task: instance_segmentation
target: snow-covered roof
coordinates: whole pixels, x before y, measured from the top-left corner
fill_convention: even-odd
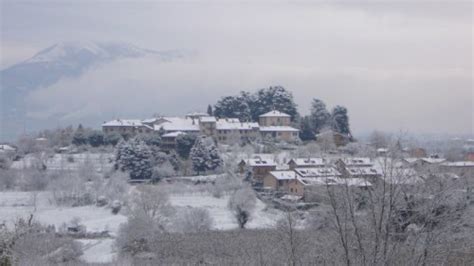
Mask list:
[[[296,173],[293,171],[271,171],[270,174],[276,178],[278,180],[291,180],[296,178]]]
[[[331,167],[322,167],[320,168],[297,168],[294,170],[299,176],[304,177],[324,177],[337,176],[341,176],[341,174],[335,168]]]
[[[13,147],[7,144],[0,144],[0,152],[5,151],[3,152],[9,151],[13,151],[17,150]]]
[[[250,122],[242,122],[233,120],[219,119],[216,124],[216,129],[219,130],[250,130],[259,128],[259,127],[258,123]]]
[[[403,160],[407,162],[408,163],[412,164],[418,161],[419,160],[421,159],[419,158],[404,158]]]
[[[195,120],[190,118],[174,117],[163,117],[163,122],[158,124],[154,124],[154,130],[159,131],[162,127],[165,131],[169,132],[178,131],[192,131],[196,132],[200,131],[198,121]]]
[[[119,126],[132,127],[143,126],[143,124],[141,120],[137,119],[115,119],[117,120],[108,121],[101,125],[104,126]]]
[[[180,135],[186,134],[186,133],[179,131],[175,131],[177,132],[172,132],[165,134],[164,134],[161,136],[165,138],[168,137],[176,137]]]
[[[361,178],[350,178],[328,177],[320,177],[318,178],[298,178],[299,182],[306,186],[314,186],[331,185],[329,186],[338,185],[343,185],[361,187],[369,187],[373,185],[370,182],[365,179]]]
[[[421,160],[427,163],[432,164],[438,164],[442,163],[446,161],[446,159],[442,158],[421,158]]]
[[[275,110],[268,112],[259,116],[260,117],[291,117],[291,116],[285,113]]]
[[[266,127],[260,127],[260,131],[263,132],[276,132],[274,131],[283,132],[299,132],[299,130],[295,128],[288,126],[268,126]]]
[[[187,113],[186,116],[189,117],[202,117],[209,116],[209,114],[208,113],[200,112],[189,112],[191,113]]]
[[[261,158],[254,158],[252,159],[248,159],[243,161],[248,165],[253,167],[254,166],[277,166],[277,164],[273,159]]]
[[[323,166],[326,164],[326,160],[323,158],[292,158],[289,163],[293,162],[298,166]]]
[[[205,117],[200,117],[200,122],[215,122],[217,121],[216,117],[212,116],[203,116]]]
[[[341,159],[343,163],[347,166],[372,166],[373,164],[370,158],[362,157],[355,157],[353,158],[343,158]]]
[[[353,176],[376,176],[380,175],[379,171],[376,168],[372,167],[346,167],[347,171]]]
[[[474,167],[474,162],[472,161],[460,161],[456,162],[445,162],[441,164],[442,166],[451,167]]]
[[[414,185],[423,183],[424,181],[421,177],[414,175],[397,175],[393,176],[382,176],[381,179],[385,182],[394,185]]]

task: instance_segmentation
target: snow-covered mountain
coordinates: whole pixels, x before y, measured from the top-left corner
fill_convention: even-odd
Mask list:
[[[24,121],[24,116],[28,109],[24,101],[26,96],[35,90],[51,86],[63,78],[74,78],[79,77],[87,71],[92,70],[94,66],[109,64],[119,59],[136,58],[150,56],[154,58],[159,62],[165,62],[170,61],[188,56],[188,52],[178,51],[157,51],[140,48],[132,44],[119,42],[63,42],[55,44],[39,52],[31,58],[0,71],[0,100],[1,104],[0,113],[0,133],[1,131],[0,139],[10,134],[5,132],[12,131],[15,135],[17,130],[13,130],[20,119]],[[21,128],[24,127],[25,122],[21,122]]]

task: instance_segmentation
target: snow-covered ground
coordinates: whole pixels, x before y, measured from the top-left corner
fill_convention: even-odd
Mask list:
[[[171,195],[170,198],[171,204],[176,207],[186,207],[203,208],[209,211],[210,216],[214,219],[214,228],[218,230],[226,230],[238,228],[238,225],[227,206],[229,198],[229,196],[222,196],[221,198],[217,198],[205,193],[195,193],[191,194],[183,194]],[[275,209],[267,209],[265,204],[261,201],[257,199],[257,204],[251,219],[248,224],[247,228],[264,228],[273,227],[278,219],[282,217],[282,213]]]
[[[127,222],[127,217],[119,214],[114,216],[109,209],[94,206],[72,207],[59,207],[52,205],[51,195],[47,192],[36,193],[32,192],[0,192],[0,223],[4,222],[8,226],[12,226],[15,221],[20,218],[28,218],[32,213],[35,220],[45,225],[53,225],[57,228],[66,223],[66,224],[76,217],[80,218],[80,223],[83,224],[88,232],[100,232],[106,230],[113,236],[117,234],[120,224]],[[84,255],[81,257],[87,262],[111,262],[115,253],[112,247],[114,242],[113,238],[107,238],[103,239],[81,239],[80,242],[84,244]],[[36,211],[35,208],[35,194],[36,196]]]
[[[127,222],[127,217],[120,214],[114,216],[108,208],[92,206],[72,207],[59,207],[52,204],[51,194],[48,192],[0,192],[0,223],[6,222],[7,226],[12,226],[15,221],[19,218],[27,218],[32,213],[35,220],[45,225],[54,225],[58,228],[64,224],[69,222],[76,217],[80,217],[80,223],[83,224],[88,232],[100,232],[106,230],[114,237],[116,235],[121,224]],[[171,205],[177,208],[197,207],[207,209],[214,221],[213,227],[217,230],[230,230],[239,227],[227,206],[230,195],[224,195],[219,198],[214,197],[207,192],[194,192],[190,187],[189,192],[174,193],[170,195],[170,201]],[[83,244],[83,254],[81,258],[86,262],[95,263],[99,263],[112,262],[116,252],[113,247],[114,242],[114,238],[106,238],[102,239],[83,239],[77,240]],[[280,211],[266,207],[264,203],[258,200],[252,217],[247,226],[249,228],[262,228],[273,227],[277,220],[283,215]]]

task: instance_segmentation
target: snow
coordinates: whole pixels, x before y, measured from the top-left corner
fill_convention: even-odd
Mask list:
[[[106,127],[109,126],[114,126],[133,127],[139,127],[143,126],[143,124],[141,120],[137,119],[117,119],[115,120],[109,121],[101,125]]]
[[[34,219],[44,225],[53,225],[58,228],[65,224],[69,223],[73,218],[80,217],[80,223],[83,224],[88,232],[101,232],[107,229],[112,236],[116,236],[119,228],[121,224],[127,222],[127,217],[120,214],[114,216],[109,209],[101,207],[90,206],[76,207],[59,207],[51,205],[51,194],[47,192],[43,192],[37,193],[36,212],[34,209],[33,201],[35,193],[31,192],[0,192],[0,223],[5,222],[6,226],[12,226],[15,221],[20,218],[26,218],[33,214]],[[103,239],[82,239],[78,241],[84,244],[84,254],[81,258],[85,261],[91,263],[100,263],[111,262],[116,253],[112,250],[114,239],[108,238]]]
[[[162,137],[167,138],[165,137],[169,137],[171,138],[176,137],[180,135],[186,134],[186,133],[179,131],[175,131],[177,132],[166,133],[168,134],[163,134]]]
[[[113,162],[115,158],[115,155],[111,153],[80,153],[76,154],[55,154],[47,158],[38,158],[47,156],[45,153],[38,157],[30,154],[19,160],[12,163],[11,168],[20,170],[35,167],[41,166],[40,164],[44,162],[45,165],[48,170],[64,170],[75,171],[85,167],[89,167],[96,170],[98,172],[105,172],[109,170],[113,167]]]
[[[260,127],[260,131],[263,132],[276,132],[274,131],[281,132],[299,132],[299,130],[295,128],[288,126],[267,126],[265,127]]]
[[[257,129],[259,128],[259,124],[254,122],[244,122],[236,121],[228,119],[219,119],[216,124],[216,129],[219,130],[250,130]]]
[[[154,130],[158,131],[162,128],[167,132],[183,131],[184,132],[188,131],[199,132],[200,130],[198,121],[190,118],[174,117],[162,117],[162,122],[154,125]]]
[[[114,260],[115,254],[116,256],[116,251],[114,251],[114,239],[80,239],[79,242],[83,244],[83,254],[80,258],[84,261],[90,263],[108,263]]]
[[[5,144],[0,144],[0,152],[7,152],[14,151],[17,150],[13,147],[9,145]]]
[[[260,117],[291,117],[291,116],[285,113],[278,111],[275,110],[268,112],[259,116]]]
[[[305,178],[324,177],[328,177],[341,176],[341,173],[334,168],[332,167],[322,167],[320,168],[296,168],[295,171],[298,175]]]
[[[271,171],[270,174],[276,178],[278,180],[291,180],[296,178],[296,173],[293,171]]]
[[[341,178],[333,176],[332,176],[327,177],[307,178],[298,178],[298,182],[299,181],[304,185],[308,186],[339,185],[343,185],[359,187],[368,187],[373,185],[370,182],[363,178]]]
[[[291,159],[289,163],[292,161],[297,165],[295,166],[323,166],[326,164],[326,160],[323,158],[293,158],[295,159]]]
[[[228,195],[217,198],[205,193],[195,193],[193,194],[181,194],[171,195],[170,198],[171,205],[177,207],[185,207],[204,208],[209,211],[210,215],[214,221],[214,229],[221,230],[229,230],[238,228],[238,225],[230,210],[228,208],[228,201],[230,196]],[[252,218],[248,223],[247,228],[266,228],[275,226],[276,222],[282,217],[282,213],[280,211],[273,209],[267,209],[267,206],[262,201],[258,200],[257,201],[256,207],[253,213]]]
[[[257,157],[259,158],[248,159],[243,161],[246,163],[246,164],[252,167],[257,166],[277,166],[277,164],[273,159],[267,158]]]
[[[355,157],[353,158],[343,158],[341,159],[343,163],[347,166],[372,166],[373,164],[370,158],[362,157]]]
[[[446,162],[441,164],[442,166],[451,167],[474,167],[474,162],[470,161],[460,161],[456,162]]]

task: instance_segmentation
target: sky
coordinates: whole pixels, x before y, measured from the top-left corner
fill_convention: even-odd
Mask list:
[[[197,52],[192,58],[162,64],[149,58],[120,61],[93,69],[80,78],[63,80],[52,86],[33,93],[29,98],[36,109],[36,116],[46,116],[56,112],[64,113],[63,122],[86,120],[98,114],[109,118],[149,116],[156,113],[167,115],[180,115],[190,111],[205,110],[208,104],[216,102],[221,96],[237,94],[241,90],[252,91],[274,85],[282,85],[292,92],[302,114],[307,114],[312,97],[322,99],[331,108],[337,104],[348,107],[352,130],[356,133],[367,133],[376,129],[393,132],[474,134],[474,103],[472,60],[473,36],[472,2],[468,1],[220,1],[42,1],[0,0],[1,16],[1,69],[29,58],[42,49],[61,41],[122,41],[153,50],[183,49]]]

